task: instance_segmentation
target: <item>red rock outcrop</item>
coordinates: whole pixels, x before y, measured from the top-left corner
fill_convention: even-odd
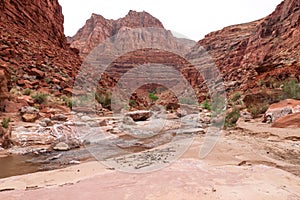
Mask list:
[[[300,16],[300,2],[297,0],[285,0],[280,4],[272,14],[260,20],[254,22],[227,27],[219,31],[208,34],[204,39],[199,41],[197,46],[193,47],[195,52],[199,46],[204,47],[211,55],[223,76],[226,85],[229,90],[240,89],[245,90],[258,87],[257,82],[261,80],[268,82],[276,80],[281,81],[290,78],[296,78],[300,80]]]
[[[64,35],[62,9],[57,0],[50,1],[46,0],[24,0],[20,1],[12,0],[0,0],[0,66],[10,73],[8,82],[8,86],[11,87],[18,85],[24,88],[28,88],[36,90],[47,88],[47,91],[55,93],[72,86],[73,79],[77,70],[81,64],[81,60],[77,52],[70,48]]]
[[[136,51],[120,56],[112,62],[106,73],[102,75],[102,81],[101,86],[105,88],[112,88],[126,72],[135,67],[148,63],[156,63],[167,65],[176,66],[195,89],[199,99],[204,98],[207,94],[207,86],[211,92],[217,89],[222,89],[222,78],[227,91],[255,89],[259,88],[258,82],[262,80],[265,82],[282,81],[288,78],[295,78],[300,80],[300,63],[299,59],[300,45],[300,12],[298,0],[286,0],[279,5],[273,13],[262,19],[253,22],[237,25],[230,26],[218,31],[209,34],[189,51],[190,46],[186,43],[180,46],[178,40],[174,38],[169,31],[162,32],[157,42],[174,50],[187,53],[183,58],[177,58],[178,55],[161,51],[154,51],[155,47],[149,49]],[[147,13],[143,12],[141,13],[130,11],[127,16],[118,20],[107,20],[100,16],[93,14],[86,24],[74,37],[70,39],[71,45],[79,49],[82,57],[86,57],[97,45],[116,34],[116,36],[110,39],[113,44],[123,49],[138,49],[144,45],[153,43],[151,35],[148,31],[142,32],[137,31],[133,33],[131,31],[139,27],[152,27],[164,29],[160,22]],[[200,66],[201,75],[195,70],[190,70],[194,67],[189,65],[187,61],[191,61],[199,67]],[[172,81],[170,75],[168,81]],[[89,79],[94,80],[95,76]]]
[[[272,124],[272,127],[279,128],[300,128],[300,113],[295,113],[288,115],[279,119]]]
[[[140,12],[130,11],[125,17],[117,20],[107,20],[99,15],[93,14],[91,18],[86,22],[85,26],[81,28],[73,38],[69,38],[72,47],[78,48],[82,57],[89,63],[81,69],[83,75],[80,82],[85,82],[90,83],[100,78],[100,73],[96,73],[96,67],[89,68],[88,64],[97,65],[108,64],[108,68],[101,75],[100,87],[104,90],[114,88],[120,79],[127,72],[134,68],[147,64],[161,64],[162,66],[157,75],[140,72],[126,81],[127,88],[131,89],[135,83],[140,82],[142,87],[142,82],[151,77],[157,77],[161,75],[160,84],[176,82],[178,79],[178,75],[176,76],[175,71],[180,73],[187,79],[195,85],[203,80],[195,70],[188,71],[187,69],[192,67],[184,57],[184,56],[196,42],[186,39],[179,39],[173,36],[172,31],[165,30],[161,22],[146,12]],[[136,97],[137,104],[145,101]],[[166,69],[166,66],[171,66],[175,70]],[[139,89],[146,89],[146,86]],[[108,62],[109,58],[112,62]],[[93,70],[93,74],[89,73]],[[106,48],[103,51],[102,47]],[[105,63],[98,63],[102,61]],[[135,93],[133,97],[137,96]],[[156,83],[158,82],[152,79]]]
[[[265,114],[265,121],[270,122],[268,123],[275,122],[279,119],[294,113],[299,113],[300,111],[300,101],[298,100],[291,99],[287,99],[276,103],[275,103],[269,106],[269,107]]]
[[[0,112],[4,111],[5,109],[5,101],[7,101],[10,95],[9,96],[8,85],[9,75],[8,77],[9,72],[4,68],[1,67],[0,70]]]
[[[82,57],[86,57],[90,52],[92,50],[98,45],[103,42],[107,39],[115,35],[119,32],[127,29],[131,29],[147,27],[164,29],[164,28],[161,22],[146,12],[129,11],[129,13],[124,17],[117,20],[109,20],[100,15],[92,14],[91,18],[87,20],[85,25],[78,31],[74,37],[69,38],[69,43],[70,41],[72,47],[79,49],[80,53]],[[166,33],[170,35],[170,32]],[[140,39],[143,40],[143,38]]]

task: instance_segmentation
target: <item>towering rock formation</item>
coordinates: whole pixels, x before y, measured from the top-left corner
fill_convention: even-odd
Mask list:
[[[193,48],[194,53],[201,46],[205,48],[214,59],[214,61],[223,75],[228,90],[242,89],[245,90],[258,87],[257,82],[261,80],[265,81],[267,85],[275,81],[281,81],[287,78],[295,78],[300,80],[300,2],[297,0],[285,0],[280,4],[272,14],[264,18],[254,22],[226,27],[226,28],[209,34]]]
[[[64,19],[62,13],[62,9],[57,0],[50,1],[48,0],[24,0],[20,1],[14,0],[0,0],[0,58],[1,76],[5,72],[6,81],[1,81],[1,90],[7,91],[5,84],[7,82],[9,87],[19,86],[36,90],[43,89],[54,93],[59,92],[65,88],[72,86],[73,79],[81,63],[81,59],[79,58],[78,51],[71,49],[67,43],[64,33],[63,25]]]
[[[229,91],[255,89],[261,86],[257,83],[261,80],[267,85],[269,85],[276,81],[280,82],[288,78],[295,78],[300,80],[299,58],[300,46],[300,24],[300,16],[299,1],[295,0],[285,0],[279,5],[273,13],[262,19],[248,23],[230,26],[218,31],[210,33],[202,40],[201,40],[190,50],[191,43],[174,38],[170,31],[165,30],[162,24],[148,13],[131,11],[123,18],[116,20],[107,20],[101,16],[93,14],[84,27],[82,27],[74,37],[70,38],[71,46],[79,49],[82,58],[86,58],[89,53],[100,44],[108,40],[112,44],[105,47],[117,46],[121,49],[136,49],[135,51],[122,55],[118,55],[109,66],[101,77],[101,85],[107,88],[111,88],[115,86],[123,75],[130,70],[138,66],[149,63],[155,63],[172,66],[179,70],[194,88],[200,99],[206,95],[207,89],[205,85],[212,84],[211,89],[220,88],[223,77],[225,88]],[[155,46],[148,45],[154,43],[153,38],[153,34],[148,32],[146,27],[152,27],[163,30],[157,34],[155,42],[175,51],[168,52],[160,51],[155,51]],[[202,66],[203,71],[202,75],[206,79],[214,79],[214,82],[203,84],[203,78],[187,61],[196,61],[198,66]],[[147,45],[153,47],[148,49],[141,48]],[[213,66],[214,63],[216,67],[212,70],[207,70]],[[91,81],[98,77],[89,77]],[[137,28],[145,28],[142,32]],[[181,52],[180,56],[177,54],[173,52]]]
[[[92,14],[91,18],[87,20],[85,25],[77,32],[75,36],[69,38],[69,43],[70,41],[72,47],[79,49],[81,55],[84,58],[96,47],[107,39],[117,35],[117,34],[122,35],[122,32],[126,32],[126,30],[145,28],[163,29],[163,33],[166,35],[162,35],[162,39],[168,38],[169,45],[173,45],[175,49],[188,50],[193,44],[194,46],[194,41],[190,40],[186,40],[174,38],[170,31],[165,30],[163,24],[157,19],[146,12],[137,12],[131,10],[126,16],[117,20],[109,20],[100,15]],[[126,35],[127,43],[135,44],[137,47],[139,43],[147,42],[146,43],[154,42],[142,34],[138,36],[134,35]],[[143,34],[146,34],[146,29],[145,29]]]
[[[165,29],[160,21],[146,12],[130,11],[125,17],[117,20],[108,20],[99,15],[94,14],[78,32],[75,36],[69,39],[72,47],[79,49],[82,58],[86,58],[87,63],[96,65],[95,68],[88,68],[89,66],[83,66],[82,71],[85,71],[79,81],[81,87],[81,82],[90,83],[96,80],[99,80],[101,75],[100,85],[103,90],[114,88],[124,74],[137,67],[147,64],[160,64],[162,68],[158,69],[160,74],[154,75],[162,77],[158,80],[151,79],[155,73],[150,74],[139,72],[132,77],[126,80],[126,88],[131,89],[138,81],[142,87],[146,79],[151,78],[149,82],[153,81],[154,84],[158,82],[163,85],[168,82],[174,83],[180,78],[175,76],[178,71],[192,82],[192,78],[189,75],[193,74],[193,79],[196,80],[200,79],[195,71],[195,73],[185,71],[182,69],[190,67],[190,64],[185,60],[184,56],[196,42],[185,39],[179,39],[174,37],[171,32]],[[104,62],[107,67],[104,71],[99,70],[98,66],[104,65]],[[175,70],[167,70],[166,66],[171,66]],[[143,88],[151,90],[151,86],[148,85]],[[132,91],[128,91],[130,95]],[[140,94],[144,92],[139,91]]]

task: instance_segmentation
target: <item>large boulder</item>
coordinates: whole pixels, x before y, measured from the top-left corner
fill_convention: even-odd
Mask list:
[[[64,142],[60,142],[56,144],[53,148],[54,150],[59,151],[65,151],[70,150],[70,146]]]
[[[126,116],[132,117],[131,118],[135,121],[144,121],[151,117],[152,113],[151,111],[143,110],[138,110],[140,111],[135,111],[127,113]]]
[[[33,107],[29,106],[25,106],[20,109],[20,113],[23,121],[26,122],[35,122],[39,117],[39,110]]]
[[[292,114],[291,114],[281,118],[275,121],[272,125],[272,127],[279,128],[300,128],[300,112]]]
[[[281,118],[291,114],[300,112],[300,101],[298,100],[291,99],[287,99],[274,104],[270,105],[264,116],[264,121],[270,123],[272,123]]]
[[[83,143],[82,139],[79,134],[77,130],[78,127],[61,124],[62,125],[54,125],[51,129],[51,134],[54,138],[55,136],[55,140],[52,145],[53,145],[53,149],[58,150],[67,150],[80,147]]]
[[[56,114],[51,116],[51,120],[58,121],[67,121],[68,117],[63,114]]]

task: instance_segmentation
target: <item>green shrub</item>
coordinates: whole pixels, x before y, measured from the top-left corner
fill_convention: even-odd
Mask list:
[[[210,110],[212,109],[212,105],[211,104],[208,100],[207,98],[201,105],[201,107],[205,109]]]
[[[230,100],[232,101],[230,102],[238,102],[236,101],[240,100],[241,96],[241,93],[239,92],[237,92],[232,95]]]
[[[31,93],[31,89],[27,88],[23,91],[23,94],[29,96]]]
[[[99,93],[101,92],[96,92],[95,97],[98,103],[99,103],[105,108],[110,109],[111,107],[111,94],[108,92],[104,93],[106,94]]]
[[[62,99],[69,108],[72,108],[73,104],[72,98],[70,98],[66,96],[62,96]]]
[[[45,102],[48,96],[48,94],[44,93],[37,93],[31,96],[33,98],[35,103],[41,104]]]
[[[226,115],[225,121],[225,125],[226,129],[228,127],[232,127],[236,125],[236,123],[240,117],[240,112],[235,106],[232,111]]]
[[[51,78],[47,77],[46,76],[45,81],[48,85],[51,81]]]
[[[284,96],[285,98],[300,99],[300,87],[299,82],[298,84],[295,80],[291,80],[286,82],[283,84],[282,92],[283,90]]]
[[[251,104],[248,108],[249,111],[254,118],[256,118],[260,116],[258,115],[264,114],[267,110],[269,106],[270,105],[266,102],[263,103]]]
[[[153,101],[157,101],[158,99],[158,95],[157,97],[154,93],[150,92],[148,95],[149,99]]]
[[[135,100],[130,99],[132,100],[129,101],[129,105],[132,107],[135,107],[136,105],[136,104]]]
[[[3,128],[8,128],[9,124],[11,120],[10,118],[3,118],[1,124]]]

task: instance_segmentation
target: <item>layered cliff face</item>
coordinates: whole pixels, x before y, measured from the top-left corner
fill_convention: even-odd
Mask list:
[[[62,14],[62,9],[57,0],[52,1],[46,0],[40,1],[34,0],[36,1],[15,1],[1,0],[0,3],[1,16],[0,17],[2,25],[7,25],[5,26],[21,30],[22,29],[27,31],[33,35],[38,34],[40,38],[51,42],[56,45],[61,47],[65,47],[66,45],[63,26],[64,18]]]
[[[77,70],[81,64],[81,60],[78,54],[75,50],[70,48],[64,35],[62,10],[57,0],[50,1],[48,0],[28,0],[18,1],[0,0],[0,65],[9,80],[3,81],[8,83],[9,88],[17,86],[24,88],[29,88],[33,90],[42,90],[51,93],[55,93],[59,94],[64,88],[71,87]]]
[[[296,78],[300,80],[300,29],[300,2],[297,0],[286,0],[276,7],[274,12],[265,18],[254,22],[227,27],[221,30],[209,34],[193,48],[193,52],[196,52],[200,46],[204,47],[213,58],[220,71],[223,75],[224,80],[228,90],[240,89],[245,90],[258,87],[256,83],[260,80],[265,81],[281,81],[290,78]]]
[[[131,89],[138,81],[141,87],[139,93],[148,93],[142,90],[151,90],[156,86],[149,84],[145,83],[145,79],[156,76],[161,76],[159,80],[151,79],[155,85],[159,81],[164,87],[166,83],[176,83],[179,75],[175,72],[180,72],[183,76],[195,85],[203,80],[199,75],[195,69],[188,72],[184,69],[191,67],[184,57],[185,55],[195,43],[193,40],[175,38],[170,31],[165,29],[160,21],[149,14],[145,12],[140,12],[130,11],[125,17],[117,20],[107,20],[101,16],[93,14],[91,18],[86,22],[85,26],[80,29],[75,36],[69,39],[71,46],[79,49],[82,57],[86,59],[87,63],[99,65],[107,65],[107,68],[100,72],[96,73],[97,67],[82,66],[81,70],[83,73],[82,77],[77,77],[80,83],[84,82],[89,84],[95,80],[99,80],[101,73],[100,87],[104,90],[109,90],[115,87],[121,78],[128,72],[132,70],[138,73],[126,80],[127,89]],[[161,65],[159,72],[161,74],[143,74],[143,72],[137,72],[138,67],[151,63]],[[134,99],[137,103],[146,101]],[[167,66],[173,67],[174,69],[167,69]],[[143,84],[148,85],[142,88]],[[127,91],[130,93],[135,91]],[[134,94],[132,96],[139,96]],[[90,73],[92,70],[94,73]]]
[[[164,27],[160,21],[146,12],[129,11],[129,13],[124,17],[117,20],[110,20],[106,19],[100,15],[92,14],[91,18],[87,20],[85,25],[78,31],[74,37],[69,38],[69,43],[70,41],[72,47],[79,49],[81,56],[84,58],[96,47],[110,37],[111,40],[113,36],[120,37],[125,37],[127,45],[135,45],[136,47],[144,45],[140,43],[148,43],[150,44],[154,42],[158,43],[161,42],[168,42],[166,45],[171,46],[175,49],[179,49],[183,51],[187,50],[194,45],[194,41],[190,40],[183,40],[173,37],[172,33],[164,29]],[[158,29],[162,37],[161,41],[151,41],[152,38],[146,37],[151,35],[150,31]],[[129,34],[129,35],[125,33],[135,29],[141,29],[139,35]],[[152,28],[152,30],[147,30],[147,28]]]

